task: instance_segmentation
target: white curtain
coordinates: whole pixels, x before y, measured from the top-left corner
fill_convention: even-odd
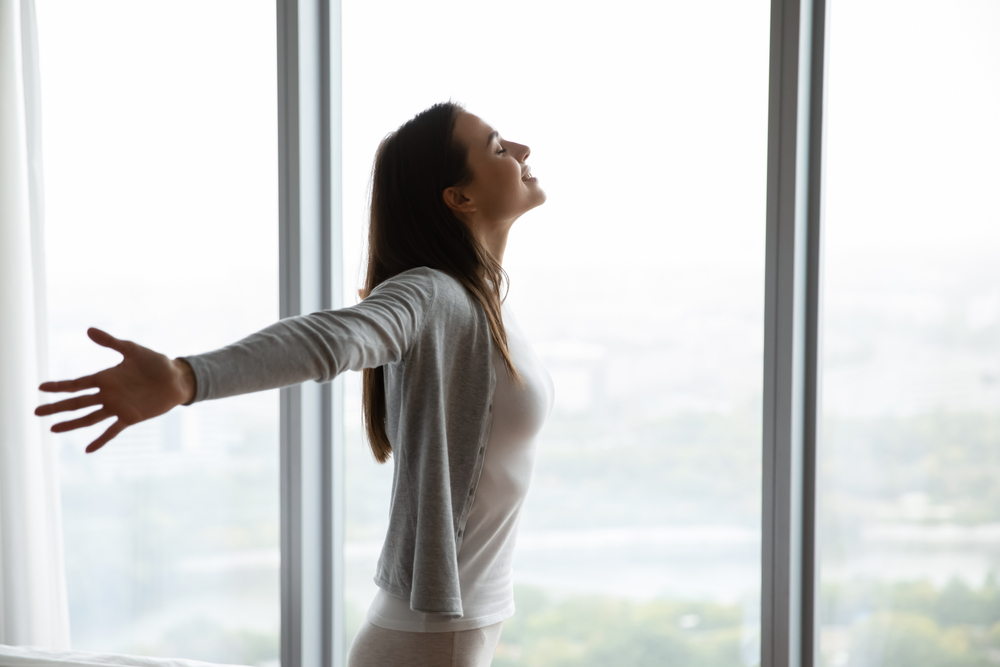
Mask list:
[[[42,420],[32,414],[41,396],[36,387],[46,376],[46,338],[43,246],[43,206],[37,30],[33,0],[0,0],[0,644],[69,648],[69,628],[62,546],[62,531],[56,455]]]

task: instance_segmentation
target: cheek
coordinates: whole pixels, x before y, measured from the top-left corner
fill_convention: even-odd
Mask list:
[[[505,169],[504,179],[505,187],[511,197],[520,197],[523,193],[524,189],[524,185],[521,180],[522,172],[519,164],[515,163]]]
[[[522,184],[520,178],[520,169],[515,165],[496,165],[489,173],[488,186],[485,199],[494,208],[501,208],[518,200],[521,196]]]

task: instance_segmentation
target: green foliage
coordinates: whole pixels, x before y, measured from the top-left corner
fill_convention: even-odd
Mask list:
[[[696,665],[700,667],[741,667],[740,646],[742,627],[742,608],[734,605],[664,600],[637,602],[602,596],[575,597],[559,601],[550,600],[538,589],[519,585],[515,592],[517,613],[505,623],[500,645],[493,662],[493,667],[602,667],[608,665],[635,667],[659,667],[663,665]]]
[[[520,585],[515,591],[517,614],[506,622],[492,667],[675,667],[743,667],[748,638],[741,606],[694,601],[664,600],[638,602],[605,596],[579,596],[563,599],[550,598],[540,589]],[[846,584],[824,586],[821,597],[821,663],[827,667],[986,667],[997,664],[1000,653],[1000,586],[993,575],[978,589],[955,579],[939,589],[926,582],[899,582],[857,581]]]
[[[976,648],[971,632],[962,628],[942,628],[927,616],[899,611],[883,611],[875,614],[856,628],[853,635],[850,653],[856,656],[849,664],[855,667],[984,667],[992,663]]]
[[[981,587],[974,588],[956,578],[939,589],[925,581],[892,583],[883,581],[861,580],[823,587],[820,612],[823,664],[829,667],[985,667],[997,664],[996,656],[1000,655],[1000,587],[995,576],[990,575]]]
[[[955,578],[938,590],[926,581],[892,583],[883,581],[859,580],[833,586],[823,586],[820,614],[823,625],[850,625],[882,611],[923,616],[942,628],[965,626],[991,627],[1000,620],[1000,586],[995,575],[991,574],[980,588],[974,588]]]

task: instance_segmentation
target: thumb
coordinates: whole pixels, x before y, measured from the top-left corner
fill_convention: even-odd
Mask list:
[[[124,355],[126,346],[128,345],[127,341],[123,341],[95,327],[91,327],[86,331],[91,340],[102,346],[110,348]]]

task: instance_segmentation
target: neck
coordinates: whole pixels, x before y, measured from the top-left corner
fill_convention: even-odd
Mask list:
[[[484,224],[476,220],[465,220],[466,223],[480,243],[502,266],[509,232],[514,220],[501,224],[494,223]]]
[[[508,230],[505,230],[501,233],[480,237],[479,241],[501,265],[503,264],[504,254],[507,242]]]

